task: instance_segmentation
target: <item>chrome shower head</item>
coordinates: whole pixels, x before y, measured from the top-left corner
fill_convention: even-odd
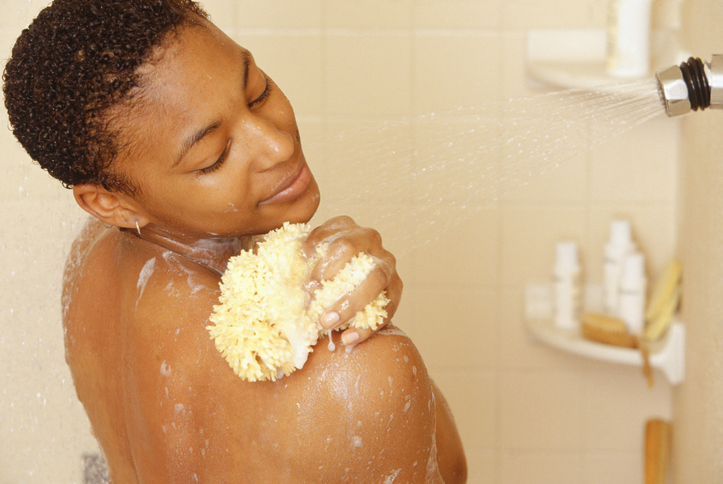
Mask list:
[[[705,63],[698,58],[689,58],[687,62],[661,70],[656,75],[658,82],[660,94],[663,99],[668,116],[676,116],[700,109],[704,110],[709,107],[723,110],[723,55],[713,55],[710,63]]]

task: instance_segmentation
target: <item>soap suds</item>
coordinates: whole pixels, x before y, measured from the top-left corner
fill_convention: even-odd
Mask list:
[[[174,259],[178,256],[173,251],[165,251],[162,256],[168,265],[181,272],[185,273],[186,277],[186,282],[191,291],[190,294],[194,295],[205,288],[205,284],[200,284],[195,281],[196,273]],[[170,292],[171,287],[167,286],[166,291]]]
[[[401,468],[393,471],[387,476],[385,477],[384,484],[393,484],[397,477],[400,473],[401,472]]]
[[[153,273],[156,259],[154,257],[146,261],[140,272],[136,287],[137,292],[139,293],[136,302],[136,309],[140,300],[144,292],[147,283],[149,279]]]

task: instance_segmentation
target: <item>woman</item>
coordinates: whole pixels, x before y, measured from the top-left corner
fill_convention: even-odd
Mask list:
[[[63,300],[66,355],[76,388],[107,460],[113,483],[225,482],[274,483],[365,482],[465,482],[465,460],[454,423],[441,395],[428,377],[421,358],[409,339],[390,325],[371,339],[369,331],[349,329],[341,336],[345,345],[364,343],[351,352],[316,350],[302,369],[275,382],[244,382],[237,377],[215,348],[205,328],[219,294],[219,281],[229,258],[284,222],[309,222],[319,204],[319,190],[304,157],[292,107],[281,91],[254,62],[253,56],[213,25],[198,4],[184,0],[59,0],[43,11],[18,40],[4,74],[6,103],[14,132],[31,156],[72,190],[78,204],[96,218],[76,241],[66,271]],[[349,218],[335,218],[315,230],[307,242],[307,252],[324,240],[332,240],[332,251],[316,268],[307,286],[310,292],[361,250],[384,261],[359,289],[336,303],[320,320],[327,329],[340,325],[384,289],[390,297],[389,318],[394,313],[402,291],[392,255],[383,250],[377,233],[357,227]]]

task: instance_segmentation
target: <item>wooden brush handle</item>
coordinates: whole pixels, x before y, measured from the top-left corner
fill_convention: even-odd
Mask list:
[[[645,484],[665,484],[669,451],[670,439],[670,426],[667,422],[657,419],[652,419],[647,422],[646,427],[645,452]]]

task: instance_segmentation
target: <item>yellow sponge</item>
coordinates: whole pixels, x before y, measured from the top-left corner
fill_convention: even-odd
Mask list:
[[[218,349],[238,376],[248,381],[273,380],[303,367],[310,352],[320,337],[328,332],[317,322],[325,308],[358,286],[375,267],[374,259],[367,254],[359,253],[331,280],[322,282],[307,307],[308,296],[303,286],[316,262],[328,249],[328,243],[318,244],[315,257],[309,260],[303,255],[302,244],[310,232],[308,224],[287,224],[269,233],[256,247],[256,251],[245,251],[230,259],[227,269],[222,278],[220,304],[215,307],[210,319],[213,324],[207,328]],[[389,301],[383,292],[362,311],[358,312],[350,322],[342,327],[379,328],[387,314],[384,308]]]

